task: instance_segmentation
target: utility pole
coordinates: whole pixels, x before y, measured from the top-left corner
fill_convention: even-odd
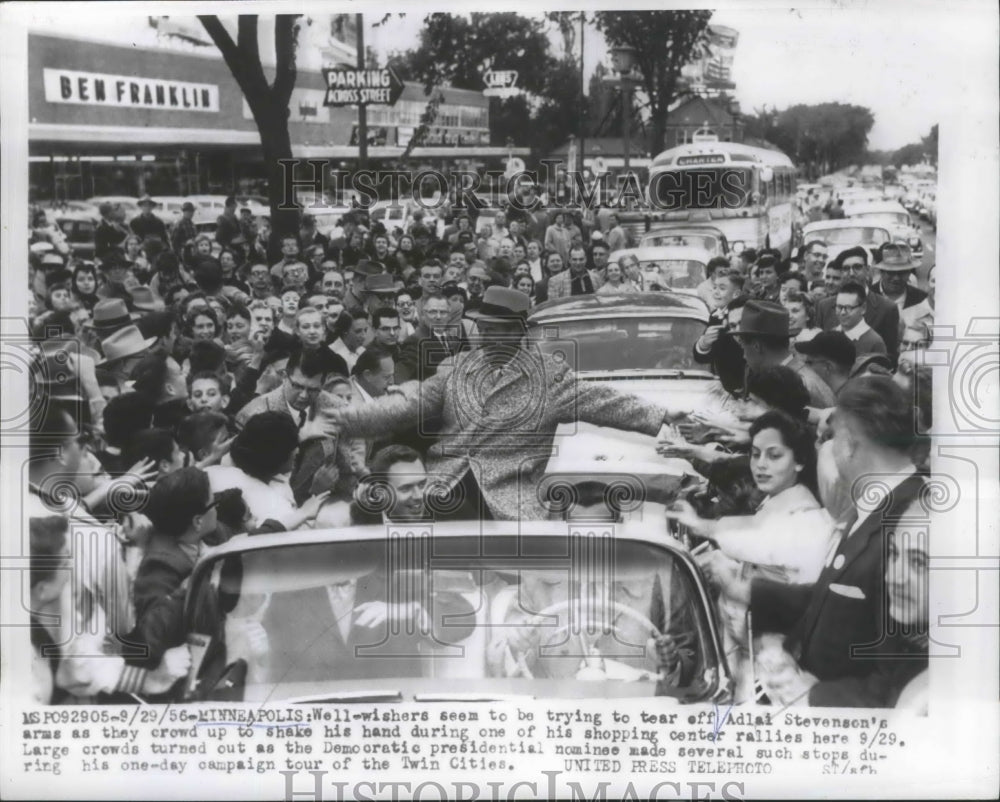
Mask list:
[[[358,104],[358,133],[359,155],[359,170],[366,170],[368,165],[367,118],[366,104]],[[365,58],[365,51],[363,14],[355,14],[356,20],[357,69],[362,70],[366,69]]]
[[[579,131],[580,149],[580,162],[579,169],[582,175],[585,168],[586,113],[587,105],[585,89],[584,50],[585,52],[584,43],[586,15],[584,11],[580,11],[580,78],[581,82],[580,99],[580,127]]]

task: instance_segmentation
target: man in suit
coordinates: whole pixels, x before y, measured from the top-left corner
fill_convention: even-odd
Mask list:
[[[441,362],[435,374],[418,385],[409,381],[395,392],[362,408],[350,407],[331,411],[331,418],[347,437],[364,437],[400,431],[418,424],[423,416],[440,420],[440,435],[427,454],[428,470],[445,481],[449,489],[469,501],[480,495],[485,506],[471,503],[476,518],[543,520],[548,514],[536,492],[553,448],[553,442],[558,425],[581,420],[598,425],[657,435],[665,424],[679,420],[690,410],[670,410],[618,391],[602,383],[578,383],[565,359],[542,353],[525,339],[529,298],[517,290],[493,286],[486,291],[481,309],[471,315],[476,321],[481,347]]]
[[[99,207],[99,212],[101,219],[95,228],[95,258],[103,262],[112,251],[123,248],[124,242],[131,232],[123,223],[124,214],[120,205],[107,202],[102,202]]]
[[[843,332],[854,344],[857,357],[872,353],[885,354],[887,349],[883,339],[864,320],[865,301],[868,294],[862,284],[852,281],[847,281],[840,288],[836,297],[836,311],[840,324],[834,331]]]
[[[898,351],[900,314],[897,305],[878,293],[868,293],[866,298],[863,319],[882,339],[890,357],[895,360]],[[838,257],[844,272],[844,281],[857,281],[866,286],[869,282],[868,252],[859,247],[842,252]],[[837,300],[837,293],[831,293],[816,305],[816,326],[824,330],[834,330],[840,323],[836,312]]]
[[[924,483],[910,457],[914,432],[912,399],[888,377],[868,376],[850,381],[840,392],[833,418],[833,455],[840,477],[850,486],[854,503],[837,524],[837,540],[815,585],[783,585],[767,579],[754,579],[749,594],[754,634],[773,632],[787,634],[785,649],[796,670],[772,667],[772,677],[762,677],[783,704],[797,703],[815,706],[884,706],[884,699],[859,696],[858,681],[909,655],[902,633],[891,617],[886,581],[885,541],[902,522],[928,517],[920,501]],[[784,679],[771,683],[775,673]]]
[[[339,482],[350,484],[350,460],[346,445],[340,446],[336,428],[327,420],[326,413],[338,402],[322,389],[326,380],[339,370],[329,351],[323,348],[313,351],[295,350],[289,358],[281,386],[252,400],[237,413],[234,420],[237,429],[242,430],[248,420],[259,413],[267,411],[280,412],[289,415],[298,427],[300,446],[295,468],[292,473],[290,483],[297,502],[330,489]],[[339,474],[332,478],[329,471],[319,472],[325,466],[336,466]]]
[[[156,204],[147,194],[138,201],[142,212],[130,221],[131,231],[142,240],[157,238],[166,245],[169,241],[166,227],[162,220],[153,214],[153,209]]]
[[[588,294],[592,294],[603,285],[603,279],[594,271],[587,270],[587,254],[582,245],[574,245],[569,248],[569,269],[550,278],[548,284],[548,299]]]
[[[461,324],[449,325],[449,304],[442,294],[426,298],[422,304],[421,322],[413,334],[402,343],[396,369],[396,382],[401,383],[415,379],[422,381],[431,378],[445,359],[469,349],[469,341]]]

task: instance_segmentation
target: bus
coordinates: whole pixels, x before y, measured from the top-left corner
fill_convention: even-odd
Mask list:
[[[796,167],[783,152],[732,142],[724,142],[711,135],[700,135],[694,142],[663,151],[651,161],[644,199],[647,208],[641,212],[620,212],[620,220],[632,237],[660,228],[669,228],[669,223],[682,222],[686,225],[704,223],[721,230],[728,240],[731,252],[738,254],[745,249],[775,248],[787,257],[793,245],[793,229],[796,221]]]

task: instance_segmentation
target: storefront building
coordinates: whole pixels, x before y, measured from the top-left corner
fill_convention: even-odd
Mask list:
[[[244,96],[218,53],[124,46],[33,32],[29,37],[28,57],[30,189],[34,200],[64,200],[106,195],[166,195],[263,193],[264,169],[257,130]],[[340,160],[348,170],[357,158],[357,109],[324,107],[325,83],[321,72],[300,69],[291,102],[289,128],[294,157]],[[438,115],[422,145],[411,150],[409,164],[457,165],[507,157],[509,149],[489,146],[489,104],[481,93],[445,88]],[[421,86],[407,85],[394,107],[368,109],[369,159],[374,167],[400,159],[428,103]]]

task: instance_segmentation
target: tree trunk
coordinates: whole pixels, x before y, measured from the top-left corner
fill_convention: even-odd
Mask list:
[[[286,181],[285,170],[280,163],[281,160],[292,159],[292,151],[288,126],[278,115],[274,115],[260,126],[261,145],[267,173],[272,235],[277,236],[298,234],[299,211],[295,208],[284,209],[278,208],[283,204],[293,204],[294,197],[285,197],[285,187]],[[307,176],[299,172],[299,176],[303,178]]]

